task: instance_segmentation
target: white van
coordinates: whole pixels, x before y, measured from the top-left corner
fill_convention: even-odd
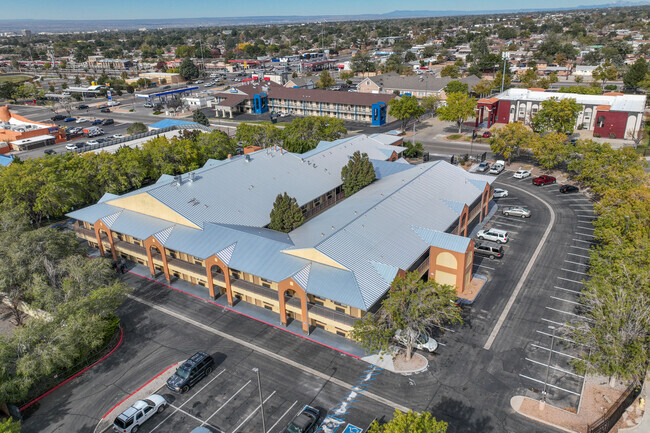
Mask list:
[[[437,341],[435,339],[431,338],[424,334],[419,334],[414,340],[413,347],[421,350],[425,350],[431,353],[437,349],[438,345]],[[415,331],[409,329],[406,331],[398,330],[395,334],[395,340],[402,344],[406,346],[407,338],[407,331],[411,335],[415,335]]]

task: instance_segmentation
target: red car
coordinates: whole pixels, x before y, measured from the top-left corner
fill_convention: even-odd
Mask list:
[[[483,138],[490,138],[492,135],[490,131],[485,131],[482,135]]]
[[[543,185],[552,184],[556,183],[556,178],[551,176],[543,175],[532,179],[532,183],[539,186]]]

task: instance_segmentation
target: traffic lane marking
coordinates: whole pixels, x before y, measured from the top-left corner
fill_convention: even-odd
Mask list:
[[[133,295],[128,295],[129,298],[142,304],[199,328],[245,347],[254,351],[260,353],[285,364],[349,390],[354,390],[355,386],[337,378],[319,371],[256,345],[233,336],[229,334],[211,327],[181,314]],[[365,396],[382,404],[399,410],[403,412],[409,412],[409,408],[368,391],[359,391],[359,394]]]

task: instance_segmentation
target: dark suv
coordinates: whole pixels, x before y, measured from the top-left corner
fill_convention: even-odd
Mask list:
[[[475,242],[474,251],[475,255],[480,256],[485,256],[491,259],[499,258],[500,260],[503,256],[503,247],[499,245],[492,245],[489,243],[479,242]]]
[[[214,361],[211,356],[203,352],[197,352],[180,366],[172,376],[167,381],[167,386],[170,390],[181,393],[187,392],[188,390],[203,378],[212,372],[214,367]]]

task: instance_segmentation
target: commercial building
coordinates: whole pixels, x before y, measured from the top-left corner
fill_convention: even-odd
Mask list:
[[[398,91],[400,95],[411,95],[420,98],[427,96],[436,95],[445,97],[444,90],[445,86],[451,81],[457,80],[468,85],[469,90],[481,80],[474,76],[457,79],[453,79],[449,77],[436,78],[428,74],[420,75],[402,76],[398,74],[388,73],[364,78],[357,86],[357,91],[363,93],[370,93],[393,94]]]
[[[528,89],[512,88],[492,97],[479,100],[477,106],[477,115],[476,124],[487,122],[488,128],[497,123],[507,124],[513,122],[530,123],[531,119],[542,107],[542,102],[551,98],[568,99],[573,99],[583,107],[577,118],[575,128],[593,131],[594,137],[616,138],[620,139],[629,138],[641,130],[646,99],[646,95],[628,95],[620,93],[612,92],[601,95],[587,95],[547,92],[542,89]]]
[[[8,106],[0,106],[0,153],[6,153],[13,150],[18,151],[31,149],[65,141],[66,137],[65,132],[55,125],[32,121],[22,116],[11,113]]]
[[[290,320],[297,320],[306,334],[317,327],[347,337],[356,320],[379,306],[394,279],[408,271],[415,271],[439,282],[454,285],[460,297],[472,282],[473,242],[467,235],[471,227],[486,216],[492,192],[490,184],[494,178],[469,173],[444,161],[410,165],[401,156],[400,137],[377,134],[372,136],[361,135],[332,142],[321,142],[315,150],[302,154],[293,154],[278,148],[269,148],[220,161],[210,160],[201,168],[177,177],[163,175],[155,184],[120,196],[105,194],[97,204],[70,213],[78,236],[116,260],[121,257],[147,266],[152,274],[163,273],[168,280],[179,278],[204,287],[211,297],[224,296],[228,303],[245,302],[278,314],[278,322],[287,325]],[[378,179],[350,197],[344,198],[340,171],[356,150],[369,155]],[[289,234],[270,230],[270,213],[276,196],[285,192],[295,198],[307,221]]]
[[[385,124],[388,120],[388,103],[395,95],[372,94],[300,88],[288,88],[269,81],[262,85],[252,84],[242,85],[227,92],[215,93],[216,102],[211,105],[216,112],[217,117],[232,117],[238,113],[256,113],[260,114],[272,111],[298,116],[327,116],[334,117],[348,121],[367,123],[377,126]]]

